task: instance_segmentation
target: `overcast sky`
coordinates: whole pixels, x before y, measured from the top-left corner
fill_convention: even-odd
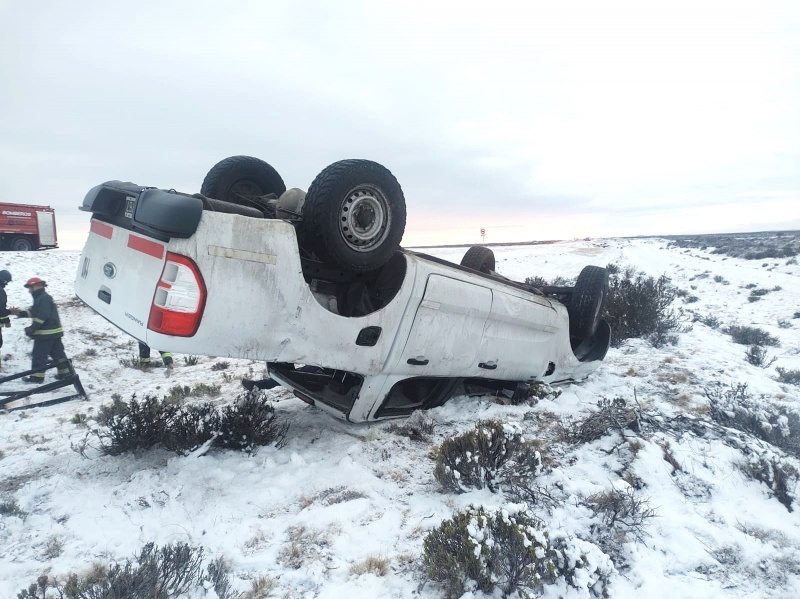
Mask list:
[[[209,167],[229,155],[250,154],[273,164],[290,187],[306,188],[323,167],[343,158],[369,158],[392,170],[404,189],[409,216],[403,245],[480,242],[479,228],[486,228],[486,242],[583,237],[800,228],[800,1],[785,2],[623,2],[319,1],[24,1],[0,0],[0,201],[48,204],[56,208],[61,248],[80,249],[88,231],[88,215],[77,210],[88,188],[111,178],[196,193]]]

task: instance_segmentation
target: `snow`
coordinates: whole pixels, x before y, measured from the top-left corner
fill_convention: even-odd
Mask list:
[[[744,361],[746,346],[734,344],[726,333],[695,321],[674,346],[655,348],[639,339],[611,349],[601,368],[582,383],[564,387],[561,396],[522,406],[500,405],[488,397],[458,397],[429,413],[437,425],[427,444],[391,432],[391,422],[354,425],[336,420],[279,388],[267,391],[279,416],[290,424],[285,448],[263,447],[252,453],[200,450],[184,458],[163,450],[103,457],[87,432],[98,425],[90,417],[116,393],[123,397],[167,394],[172,385],[219,384],[223,393],[210,401],[225,405],[241,393],[240,378],[261,376],[263,363],[203,356],[192,366],[179,354],[170,379],[158,368],[145,372],[120,364],[136,355],[136,342],[79,303],[72,290],[79,252],[1,253],[2,264],[15,278],[7,288],[10,307],[31,304],[22,283],[31,276],[43,277],[57,302],[66,334],[63,342],[90,397],[49,407],[0,413],[0,503],[16,502],[25,516],[0,515],[0,599],[11,598],[45,572],[57,577],[83,570],[95,562],[125,561],[149,541],[159,545],[180,541],[205,548],[206,559],[223,557],[231,563],[233,586],[245,592],[253,579],[267,574],[278,582],[273,597],[442,597],[442,589],[422,578],[419,567],[425,533],[470,504],[512,510],[509,498],[483,490],[454,495],[443,492],[433,477],[432,448],[447,437],[472,429],[479,419],[500,419],[532,440],[560,419],[586,417],[602,398],[635,400],[667,424],[642,441],[635,455],[617,431],[589,444],[544,447],[554,461],[537,479],[562,498],[553,508],[532,507],[548,529],[573,538],[573,543],[599,564],[607,560],[591,539],[601,519],[580,501],[598,492],[628,488],[620,473],[627,468],[655,513],[641,542],[630,538],[617,548],[627,563],[610,578],[611,597],[800,597],[800,517],[780,504],[765,485],[744,475],[739,467],[748,453],[711,434],[699,435],[687,422],[709,422],[707,388],[746,382],[754,397],[798,409],[799,387],[778,383],[774,368],[800,369],[800,321],[791,318],[800,307],[800,268],[784,259],[750,261],[672,247],[663,239],[599,239],[548,244],[494,248],[498,272],[510,278],[575,276],[586,263],[632,265],[654,276],[668,275],[676,286],[700,298],[691,305],[676,299],[676,306],[703,316],[716,316],[723,323],[759,326],[780,339],[780,346],[768,350],[778,360],[767,370]],[[3,330],[3,375],[29,369],[31,344],[22,331],[27,321],[12,319],[13,328]],[[350,567],[371,556],[389,559],[388,575],[353,574]],[[545,590],[545,597],[584,597],[588,591],[557,585]],[[458,262],[466,248],[438,248],[423,251]],[[751,303],[747,283],[775,290]],[[287,546],[294,540],[303,552],[297,563],[287,559]],[[759,440],[747,446],[783,455]],[[231,363],[226,370],[211,370],[221,360]],[[77,422],[79,413],[89,416],[88,427]],[[3,384],[3,392],[21,385],[17,381]],[[680,469],[664,459],[669,450]],[[791,328],[778,327],[778,320],[790,321]],[[199,590],[192,597],[214,597]]]

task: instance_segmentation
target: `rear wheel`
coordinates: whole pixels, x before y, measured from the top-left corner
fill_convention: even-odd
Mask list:
[[[34,248],[33,242],[29,238],[20,236],[12,239],[11,246],[12,251],[32,251]]]
[[[313,181],[307,192],[302,209],[304,234],[311,247],[321,261],[333,264],[347,270],[359,272],[377,269],[388,261],[397,249],[404,232],[406,217],[405,199],[401,187],[391,172],[380,164],[367,160],[343,160],[328,166]]]
[[[570,336],[580,339],[587,339],[594,334],[600,321],[609,287],[607,270],[601,267],[593,266],[586,266],[579,275],[568,304]]]
[[[208,197],[236,204],[250,206],[260,206],[254,199],[268,194],[275,194],[277,198],[286,190],[286,186],[277,171],[269,164],[257,158],[249,156],[234,156],[225,159],[216,164],[208,173],[201,186],[201,193]]]
[[[494,272],[496,264],[494,255],[492,250],[483,246],[472,246],[467,250],[459,265],[487,274]]]

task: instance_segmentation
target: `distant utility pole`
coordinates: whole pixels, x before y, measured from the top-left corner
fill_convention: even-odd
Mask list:
[[[483,245],[484,241],[485,233],[485,228],[481,228],[480,230],[481,238],[481,242]]]

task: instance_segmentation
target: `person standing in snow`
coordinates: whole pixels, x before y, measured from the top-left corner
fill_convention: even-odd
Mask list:
[[[2,328],[9,328],[11,324],[9,315],[10,313],[7,307],[7,295],[4,288],[12,279],[10,272],[6,270],[0,270],[0,348],[2,348],[3,344]]]
[[[56,379],[63,379],[70,376],[69,368],[62,341],[63,331],[56,306],[51,296],[45,292],[46,282],[37,276],[28,280],[25,285],[34,300],[31,308],[24,310],[14,307],[10,308],[8,312],[22,318],[28,318],[32,319],[32,324],[24,329],[26,334],[34,340],[31,369],[36,370],[45,366],[49,357],[58,364]],[[23,382],[39,384],[43,383],[45,376],[45,371],[40,371],[23,378]]]

